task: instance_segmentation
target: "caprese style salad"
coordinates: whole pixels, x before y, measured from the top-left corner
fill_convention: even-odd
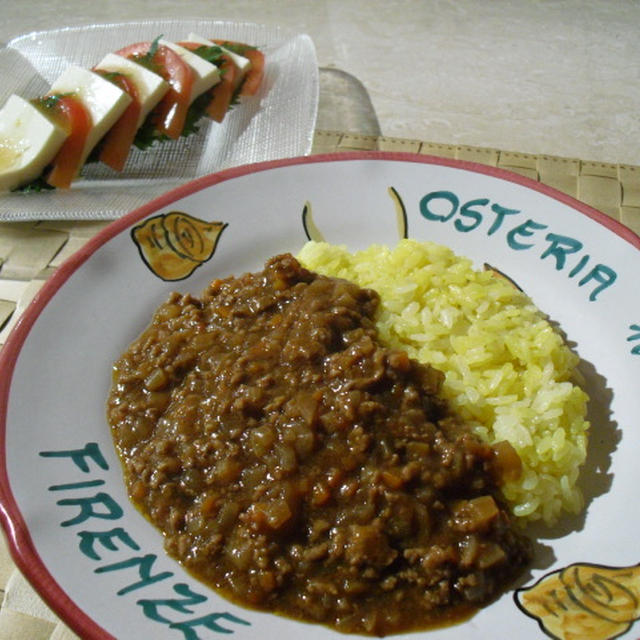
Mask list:
[[[264,54],[254,46],[190,34],[185,41],[171,42],[160,37],[153,41],[136,43],[107,55],[91,70],[72,65],[55,81],[46,95],[30,100],[12,94],[0,111],[0,191],[36,191],[55,188],[68,189],[87,161],[99,161],[117,171],[122,171],[133,146],[144,150],[157,143],[173,140],[196,133],[199,119],[207,117],[221,123],[230,108],[243,96],[255,95],[262,83],[265,62]]]

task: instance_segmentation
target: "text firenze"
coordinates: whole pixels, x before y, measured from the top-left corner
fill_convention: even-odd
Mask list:
[[[208,597],[195,591],[185,583],[171,581],[174,572],[158,570],[156,554],[142,552],[139,544],[120,525],[110,528],[98,526],[107,522],[116,525],[123,517],[123,509],[109,494],[99,489],[107,483],[99,477],[100,473],[108,471],[109,467],[96,442],[87,444],[82,449],[39,452],[52,463],[68,465],[70,482],[48,487],[49,491],[60,497],[56,502],[66,515],[60,526],[76,533],[79,551],[96,564],[94,574],[112,574],[117,571],[122,577],[122,586],[117,592],[117,596],[131,598],[146,618],[175,630],[177,638],[188,640],[205,640],[217,634],[233,634],[233,625],[250,625],[250,623],[227,612],[207,612]],[[151,598],[145,589],[158,583],[166,583],[167,589],[166,598]],[[80,478],[92,478],[77,480],[80,471]]]

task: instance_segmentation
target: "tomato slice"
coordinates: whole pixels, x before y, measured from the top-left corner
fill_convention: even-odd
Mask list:
[[[222,46],[226,45],[231,49],[238,52],[238,54],[250,60],[251,66],[244,79],[239,92],[240,95],[255,95],[261,85],[264,75],[265,58],[263,53],[257,49],[248,45],[237,42],[215,39],[214,42]]]
[[[209,117],[218,122],[222,122],[228,110],[232,100],[235,88],[235,83],[239,69],[228,55],[223,54],[219,57],[221,61],[218,65],[221,72],[220,82],[210,89],[208,93],[211,99],[206,108],[206,112]],[[194,51],[203,46],[208,46],[199,43],[189,42],[179,42],[178,44],[183,47]]]
[[[68,134],[65,141],[52,161],[52,167],[45,179],[49,185],[59,188],[69,188],[71,184],[82,168],[83,154],[87,138],[92,126],[91,117],[80,99],[72,95],[48,95],[34,100],[35,104],[53,118]]]
[[[251,61],[251,67],[246,75],[240,91],[240,95],[255,95],[257,92],[262,82],[264,75],[265,58],[263,53],[257,49],[248,49],[243,55]]]
[[[194,51],[201,47],[206,46],[208,46],[196,42],[186,41],[183,41],[175,43],[182,47],[188,49],[192,51]]]
[[[223,54],[220,68],[222,72],[221,81],[210,90],[211,99],[206,109],[206,114],[216,122],[222,122],[229,109],[234,94],[236,77],[239,71],[236,65],[228,55]]]
[[[101,70],[93,70],[107,78],[128,94],[132,99],[128,107],[104,137],[100,145],[99,160],[117,171],[122,171],[125,164],[136,134],[141,111],[141,104],[137,86],[132,79],[121,73],[114,74]]]
[[[183,130],[190,103],[191,93],[194,79],[192,70],[177,53],[165,46],[159,45],[152,57],[148,59],[152,44],[151,42],[140,42],[118,50],[116,54],[140,63],[162,76],[171,86],[152,114],[156,128],[171,139],[178,139]]]

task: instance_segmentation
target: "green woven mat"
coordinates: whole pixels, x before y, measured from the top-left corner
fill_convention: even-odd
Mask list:
[[[330,131],[319,131],[315,134],[312,154],[350,151],[401,151],[464,160],[507,169],[555,188],[603,212],[627,226],[640,235],[640,167],[596,162],[577,159],[544,155],[534,155],[488,148],[441,144],[416,140],[357,135]],[[0,347],[4,342],[20,314],[47,279],[61,263],[104,227],[109,222],[54,222],[0,223]],[[76,637],[42,602],[13,564],[4,541],[0,535],[0,640],[70,640]]]

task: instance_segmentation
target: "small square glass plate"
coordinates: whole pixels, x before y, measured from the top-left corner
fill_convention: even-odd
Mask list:
[[[123,172],[119,173],[100,163],[87,164],[71,189],[32,193],[0,193],[0,220],[55,219],[104,219],[117,218],[169,189],[193,179],[222,169],[261,161],[306,155],[310,152],[317,112],[319,85],[315,48],[310,36],[287,32],[278,27],[200,19],[179,20],[154,20],[113,24],[103,24],[31,33],[12,40],[0,52],[0,74],[4,80],[0,88],[0,106],[14,93],[28,99],[45,94],[54,80],[71,64],[91,68],[107,54],[139,41],[150,41],[161,35],[168,40],[185,40],[191,31],[207,38],[221,38],[243,42],[256,46],[266,54],[265,77],[257,95],[243,100],[229,112],[221,124],[203,117],[198,132],[186,138],[155,145],[144,152],[133,147]]]

